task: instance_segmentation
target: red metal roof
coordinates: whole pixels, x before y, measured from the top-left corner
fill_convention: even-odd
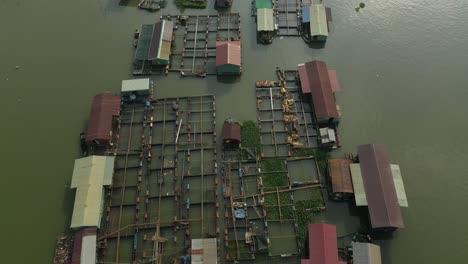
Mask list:
[[[298,65],[298,71],[301,82],[301,87],[303,95],[304,94],[310,94],[311,92],[308,77],[306,69],[305,64],[302,64]]]
[[[237,123],[233,123],[225,122],[223,126],[223,132],[222,130],[223,140],[235,140],[240,141],[241,137],[241,129],[239,124]]]
[[[334,94],[333,94],[331,82],[326,63],[322,61],[314,61],[306,62],[303,67],[299,65],[298,69],[303,93],[311,93],[316,117],[319,118],[338,118],[340,115],[337,109]]]
[[[241,42],[239,41],[217,41],[216,44],[216,66],[218,66],[228,64],[236,65],[241,66]]]
[[[341,88],[337,78],[336,70],[328,70],[328,73],[331,85],[331,90],[332,88],[333,93],[340,91]]]
[[[86,136],[86,142],[92,142],[93,140],[106,141],[110,141],[111,139],[112,124],[113,116],[119,116],[120,108],[120,97],[110,94],[97,94],[93,99],[91,113],[89,118],[87,131]]]
[[[301,260],[301,264],[340,264],[345,262],[339,261],[338,254],[337,236],[336,231],[336,226],[328,224],[309,224],[308,228],[309,234],[309,259],[305,259]]]
[[[71,264],[80,264],[81,253],[82,243],[82,238],[86,236],[94,235],[98,234],[96,228],[86,228],[78,231],[74,234],[74,242],[73,247],[72,260]]]
[[[400,228],[404,227],[403,221],[395,187],[388,157],[383,145],[377,144],[370,144],[366,145],[362,145],[358,147],[358,153],[361,171],[365,190],[368,203],[368,207],[370,216],[371,224],[373,228]]]

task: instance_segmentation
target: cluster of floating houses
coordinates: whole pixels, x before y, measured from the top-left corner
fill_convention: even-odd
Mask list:
[[[216,141],[215,100],[212,96],[154,99],[153,80],[147,79],[123,80],[120,95],[106,93],[96,95],[93,100],[87,130],[81,137],[82,157],[75,160],[70,188],[76,190],[71,225],[73,243],[65,243],[61,240],[60,260],[54,263],[92,264],[96,263],[212,263],[253,260],[257,252],[268,249],[268,257],[301,257],[301,264],[381,264],[380,247],[372,243],[369,235],[354,240],[344,251],[338,246],[336,226],[325,223],[310,223],[307,228],[308,237],[304,247],[292,252],[271,253],[271,240],[278,238],[268,238],[268,210],[263,207],[265,193],[276,194],[280,204],[280,193],[289,192],[293,201],[292,191],[316,187],[326,187],[330,202],[353,202],[356,207],[367,207],[370,228],[369,234],[388,233],[404,226],[400,207],[409,207],[399,166],[391,163],[383,145],[373,144],[358,146],[357,155],[328,159],[325,181],[319,178],[304,183],[290,180],[287,189],[263,192],[263,175],[257,163],[265,157],[263,150],[260,155],[242,147],[241,125],[232,118],[227,119],[222,128],[223,169],[218,170]],[[157,23],[143,25],[135,34],[134,75],[154,74],[159,70],[166,74],[171,71],[179,72],[182,76],[237,75],[242,74],[240,21],[239,14],[203,16],[165,16]],[[277,145],[286,145],[290,148],[316,148],[328,151],[342,146],[337,129],[342,115],[334,94],[340,91],[336,71],[328,69],[326,62],[315,60],[299,64],[296,69],[289,71],[290,79],[281,70],[277,81],[257,82],[257,88],[266,89],[272,120],[257,120],[261,130],[264,122],[272,122],[272,131],[262,132],[273,135],[274,152],[271,158],[280,157]],[[254,0],[252,9],[256,17],[258,42],[270,44],[275,36],[301,36],[308,43],[327,41],[332,12],[321,3],[295,1],[294,13],[287,9],[290,4],[288,0]],[[281,109],[274,106],[274,99],[282,100],[283,123],[292,126],[291,133],[285,142],[276,142],[274,111]],[[242,180],[239,194],[235,194],[232,170],[241,177],[255,177],[257,191],[246,197]],[[216,6],[220,8],[230,7],[233,0],[216,0]],[[156,8],[156,1],[141,1],[141,8]],[[294,220],[292,229],[298,231],[296,219],[282,219],[279,205],[280,223]],[[255,159],[247,162],[242,160],[242,150]],[[176,32],[182,32],[182,45],[176,45]],[[298,86],[295,90],[285,84],[289,81]],[[208,34],[216,34],[215,42],[211,42]],[[309,104],[311,111],[306,113],[303,104]],[[253,205],[245,203],[248,196],[253,201]],[[167,258],[165,250],[171,251],[172,258]],[[230,166],[236,162],[240,165],[234,169]],[[240,232],[245,234],[245,238],[238,238]],[[289,149],[284,156],[292,157]],[[222,183],[218,189],[218,177]]]

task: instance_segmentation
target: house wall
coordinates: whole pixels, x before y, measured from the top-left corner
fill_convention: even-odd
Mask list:
[[[220,75],[239,75],[241,72],[241,67],[237,65],[228,64],[224,64],[217,67],[217,74]]]

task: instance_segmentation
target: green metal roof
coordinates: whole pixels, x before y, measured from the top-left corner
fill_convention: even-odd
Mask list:
[[[146,60],[148,59],[153,36],[154,24],[150,24],[152,25],[143,25],[139,36],[137,48],[135,54],[135,59],[140,60]]]
[[[326,10],[323,4],[311,4],[310,7],[310,32],[311,36],[328,36],[328,25],[326,13]]]
[[[103,186],[109,185],[112,183],[112,179],[115,157],[103,156],[91,156],[84,158],[76,159],[70,188],[77,188],[76,192],[72,218],[70,228],[90,227],[99,227],[101,219],[103,199]]]
[[[257,9],[264,8],[272,8],[272,1],[270,0],[256,0],[256,7]]]

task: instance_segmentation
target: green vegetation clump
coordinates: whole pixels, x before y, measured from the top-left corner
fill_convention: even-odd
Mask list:
[[[260,153],[261,149],[260,134],[260,130],[255,122],[250,120],[243,122],[243,123],[241,127],[241,142],[242,148],[251,149],[255,154]],[[242,150],[242,159],[248,159],[249,156],[246,150]]]
[[[308,157],[312,156],[316,159],[321,175],[325,175],[327,168],[328,163],[328,159],[330,158],[329,152],[320,149],[306,148],[302,148],[298,149],[293,149],[292,156],[293,157]]]
[[[319,213],[324,205],[320,189],[315,189],[312,195],[310,200],[299,201],[295,203],[297,219],[298,229],[298,237],[300,249],[304,247],[304,243],[306,239],[308,230],[308,225],[313,222],[313,218],[314,214]]]
[[[261,166],[263,174],[263,181],[266,192],[267,191],[274,189],[276,188],[274,187],[287,186],[288,182],[284,160],[276,159],[271,159],[269,160],[264,160],[261,162]]]
[[[202,9],[207,7],[207,1],[205,0],[199,1],[201,0],[175,0],[175,2],[176,6],[186,8],[197,8]]]

